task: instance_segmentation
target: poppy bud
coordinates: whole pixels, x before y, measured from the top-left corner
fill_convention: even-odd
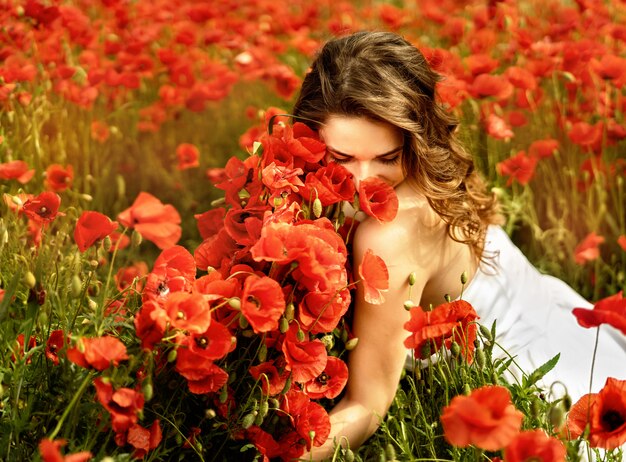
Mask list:
[[[205,418],[210,419],[212,419],[216,417],[216,411],[213,409],[209,409],[205,410]]]
[[[448,304],[449,303],[451,302],[451,296],[449,294],[445,294],[444,297],[444,298]]]
[[[288,303],[285,310],[285,315],[284,315],[287,320],[290,321],[294,319],[295,311],[295,305],[292,303]]]
[[[143,385],[142,390],[145,400],[145,401],[149,401],[152,399],[153,395],[153,384],[148,381],[146,381]]]
[[[486,340],[490,342],[493,340],[492,335],[490,331],[487,327],[483,325],[479,325],[479,328],[480,332],[484,338]]]
[[[289,328],[289,324],[288,320],[284,317],[281,317],[279,323],[279,329],[281,333],[286,333]]]
[[[321,201],[319,198],[315,198],[313,202],[312,208],[315,218],[319,218],[322,214],[323,209]]]
[[[299,328],[296,334],[296,339],[297,337],[298,342],[303,342],[305,339],[305,335],[303,331]]]
[[[94,312],[96,311],[98,306],[96,302],[92,299],[91,298],[87,298],[87,302],[90,310],[94,311]]]
[[[359,339],[358,337],[354,337],[345,343],[345,349],[349,351],[351,351],[357,346]]]
[[[256,416],[256,411],[246,414],[242,420],[242,428],[246,429],[250,428],[253,424],[255,420]]]
[[[450,347],[450,351],[453,357],[456,358],[460,355],[461,350],[460,345],[456,342],[452,342],[451,346]]]
[[[27,271],[24,275],[23,277],[23,281],[30,289],[34,288],[36,284],[36,280],[34,275],[31,271]]]
[[[411,272],[409,275],[408,281],[410,286],[412,286],[415,284],[416,280],[416,274],[415,272]]]
[[[99,268],[98,267],[99,264],[97,260],[93,259],[89,261],[89,266],[93,269]]]
[[[274,203],[274,208],[277,208],[281,206],[283,202],[283,199],[280,197],[275,197],[273,201]]]
[[[81,198],[86,201],[89,202],[93,201],[93,196],[92,196],[88,194],[80,194]]]
[[[531,403],[530,410],[531,416],[535,418],[539,417],[540,409],[540,401],[537,399],[533,399]]]
[[[137,247],[141,244],[142,240],[143,239],[141,234],[138,231],[134,230],[133,231],[131,236],[131,240],[132,246]]]
[[[80,278],[77,274],[76,274],[72,276],[72,277],[70,285],[70,294],[72,298],[78,298],[80,295],[82,291],[82,282]]]
[[[269,410],[269,406],[268,401],[263,401],[260,403],[259,410],[259,416],[260,414],[263,418],[264,417],[268,414]]]
[[[389,443],[386,447],[385,451],[387,459],[391,461],[396,459],[396,453],[393,444]]]
[[[463,271],[460,279],[462,284],[465,285],[467,283],[468,279],[468,273],[465,271]]]
[[[551,425],[555,428],[560,428],[563,423],[565,414],[562,406],[558,405],[552,406],[549,410],[548,415],[548,419]]]
[[[572,400],[570,395],[568,394],[566,394],[562,399],[562,403],[565,411],[568,412],[570,409],[572,405]]]
[[[475,359],[477,364],[481,369],[484,367],[486,360],[485,354],[483,348],[479,348],[475,350]]]
[[[252,155],[259,155],[261,154],[263,150],[263,146],[261,142],[257,141],[255,141],[253,142],[252,151]]]
[[[170,363],[174,363],[172,362],[176,361],[177,355],[177,350],[175,349],[171,349],[173,350],[170,350],[167,356],[167,361]]]
[[[287,393],[291,388],[292,381],[291,374],[287,379],[283,388],[280,394],[283,395]]]
[[[239,298],[237,297],[233,297],[228,299],[228,305],[232,308],[236,310],[240,310],[241,306],[241,302]]]
[[[310,441],[314,441],[316,433],[314,430],[310,430],[309,433],[309,437]]]
[[[228,390],[226,386],[224,386],[220,392],[219,398],[219,402],[222,404],[223,404],[227,401],[228,395]]]
[[[465,383],[463,389],[463,393],[465,396],[469,396],[470,395],[472,390],[469,384],[467,383]]]
[[[404,308],[408,311],[410,311],[415,305],[413,301],[412,300],[408,300],[404,302]]]
[[[126,189],[125,180],[123,176],[118,174],[117,176],[116,174],[116,183],[118,195],[118,197],[123,198],[127,197],[126,196]]]
[[[239,316],[238,322],[239,320],[239,327],[243,329],[246,329],[249,325],[249,323],[247,319],[241,313]]]
[[[265,343],[262,343],[259,349],[258,356],[259,361],[264,362],[266,361],[267,355],[267,347]]]
[[[328,351],[330,351],[333,347],[335,342],[334,341],[334,337],[332,334],[329,334],[325,335],[320,339]]]
[[[220,206],[225,204],[225,199],[224,197],[220,197],[220,198],[214,200],[210,202],[211,207],[215,207]]]
[[[350,448],[346,448],[345,451],[345,461],[348,462],[354,462],[355,458],[354,453]]]
[[[268,403],[270,403],[272,407],[272,408],[277,409],[279,408],[280,404],[279,400],[275,398],[270,398],[268,401]]]
[[[264,418],[264,416],[259,412],[257,412],[256,415],[254,422],[254,425],[259,426],[261,426],[263,422]]]
[[[112,242],[110,236],[106,236],[103,240],[102,244],[103,248],[106,252],[109,252],[112,246]]]

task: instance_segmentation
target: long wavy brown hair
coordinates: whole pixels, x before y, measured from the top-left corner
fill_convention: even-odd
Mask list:
[[[446,223],[448,233],[453,240],[470,245],[475,254],[481,257],[486,229],[489,224],[501,222],[496,200],[493,194],[488,193],[484,182],[475,168],[472,156],[461,145],[455,134],[459,121],[436,102],[435,87],[441,76],[432,70],[419,50],[399,35],[387,32],[358,32],[351,35],[330,40],[319,52],[303,82],[300,93],[293,110],[294,116],[302,118],[317,131],[331,115],[357,116],[390,123],[403,131],[405,141],[402,162],[405,175],[427,199],[431,207]]]

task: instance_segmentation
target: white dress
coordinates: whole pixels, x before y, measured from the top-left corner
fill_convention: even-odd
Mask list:
[[[577,307],[592,308],[591,304],[583,298],[564,282],[552,276],[541,274],[512,242],[504,230],[498,226],[489,226],[484,247],[487,256],[494,255],[490,266],[483,262],[462,294],[463,299],[470,302],[480,317],[479,322],[489,328],[496,320],[496,341],[509,353],[524,372],[528,374],[560,352],[560,358],[554,369],[546,375],[541,383],[548,387],[556,381],[562,382],[574,401],[589,391],[589,381],[596,334],[596,330],[580,327],[571,311]],[[611,326],[603,325],[600,329],[600,334],[594,369],[592,391],[597,392],[604,386],[607,376],[626,380],[626,336]],[[504,353],[495,346],[494,355],[505,357]],[[553,389],[558,395],[562,394],[562,387]],[[519,376],[513,369],[513,377]]]

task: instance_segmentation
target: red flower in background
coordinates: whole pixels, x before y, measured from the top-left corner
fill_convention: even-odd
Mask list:
[[[603,121],[599,121],[593,125],[583,121],[573,123],[572,127],[568,133],[568,136],[572,142],[580,146],[583,150],[597,153],[601,150],[604,127]]]
[[[267,332],[277,329],[280,316],[284,313],[286,306],[282,288],[278,282],[268,277],[260,277],[255,275],[251,275],[246,278],[243,286],[243,290],[241,298],[241,311],[256,333]]]
[[[92,122],[90,127],[91,131],[91,137],[100,143],[104,143],[109,138],[110,134],[110,130],[108,125],[104,122],[96,120]]]
[[[200,166],[199,165],[199,152],[198,148],[194,145],[189,143],[181,143],[176,149],[176,154],[178,161],[178,170],[184,170]]]
[[[87,368],[92,367],[97,370],[102,371],[112,366],[118,366],[120,362],[128,359],[125,346],[119,339],[109,336],[102,336],[104,337],[84,338],[79,339],[77,345],[67,350],[67,356],[70,361],[82,367]],[[82,342],[82,349],[80,346]]]
[[[565,462],[567,452],[562,442],[555,438],[550,437],[542,430],[536,430],[524,431],[518,434],[510,444],[505,448],[504,457],[507,462],[525,462],[533,460],[544,462]]]
[[[224,225],[224,218],[227,210],[219,206],[219,208],[213,209],[203,213],[194,215],[197,222],[198,231],[203,240],[204,240],[216,234]]]
[[[626,235],[620,235],[617,240],[618,245],[625,251],[626,251]]]
[[[132,205],[118,215],[118,219],[122,225],[129,228],[133,228],[145,238],[152,242],[161,249],[167,249],[173,247],[181,237],[182,231],[180,226],[181,220],[180,216],[176,209],[171,205],[165,205],[155,197],[150,194],[145,192],[141,192]]]
[[[439,350],[444,343],[448,349],[454,340],[461,348],[462,353],[470,363],[474,349],[474,343],[477,328],[474,321],[479,318],[473,307],[467,302],[463,300],[458,300],[440,305],[430,311],[425,311],[420,306],[410,309],[410,320],[405,323],[404,328],[413,334],[403,341],[405,346],[414,350],[417,357],[423,359]],[[423,351],[426,345],[435,346],[434,351]]]
[[[371,249],[367,249],[363,257],[362,261],[358,267],[358,271],[363,287],[364,300],[368,303],[373,304],[379,304],[384,303],[385,299],[382,293],[387,291],[389,287],[389,276],[387,268],[384,261],[373,253]]]
[[[502,101],[511,97],[514,88],[508,80],[502,76],[498,75],[484,74],[479,74],[467,88],[468,93],[476,98],[492,97],[498,101]]]
[[[605,242],[605,238],[593,232],[591,232],[578,244],[574,250],[574,259],[577,264],[582,265],[589,261],[592,261],[600,257],[599,245]]]
[[[501,386],[485,386],[473,390],[469,396],[460,395],[453,398],[448,406],[444,407],[441,417],[445,439],[454,446],[463,447],[473,445],[486,450],[495,451],[505,447],[512,441],[519,432],[524,415],[512,404],[509,391]]]
[[[128,266],[120,268],[114,277],[118,290],[121,292],[125,290],[132,285],[135,280],[137,280],[135,288],[138,292],[142,291],[144,283],[143,278],[149,273],[147,263],[140,261]]]
[[[105,238],[118,228],[118,223],[111,220],[105,215],[95,211],[84,211],[79,218],[74,229],[74,239],[80,251],[84,252],[97,241]]]
[[[582,396],[572,407],[567,418],[567,428],[571,439],[577,438],[584,432],[587,425],[590,427],[588,439],[590,446],[605,449],[615,449],[626,443],[626,380],[618,380],[614,378],[608,378],[605,385],[599,393],[594,393]]]
[[[65,345],[65,340],[66,336],[63,330],[59,330],[52,331],[46,343],[45,356],[56,365],[60,364],[59,361],[58,353]]]
[[[124,432],[137,423],[139,412],[143,410],[144,402],[144,398],[143,394],[129,388],[121,388],[114,390],[112,384],[99,377],[94,380],[94,384],[98,400],[101,404],[110,414],[112,427],[115,432]]]
[[[616,294],[603,299],[595,303],[593,309],[575,308],[572,312],[580,325],[586,328],[597,327],[603,324],[608,324],[619,330],[626,335],[626,298],[623,298],[621,291]]]
[[[46,169],[45,176],[45,184],[46,188],[57,192],[61,192],[71,187],[74,177],[74,173],[72,165],[67,165],[65,168],[61,165],[57,164],[52,164]]]
[[[25,184],[31,180],[35,172],[35,169],[29,169],[28,165],[25,161],[17,160],[4,163],[0,163],[0,179],[5,180],[10,180],[15,179],[22,184]]]
[[[350,292],[347,288],[339,291],[334,290],[327,292],[313,292],[309,291],[304,294],[301,301],[298,305],[298,318],[303,329],[313,334],[325,332],[329,332],[336,328],[343,315],[347,312],[351,299]]]
[[[327,412],[321,405],[313,402],[302,392],[292,388],[285,396],[283,402],[282,407],[292,421],[293,425],[297,432],[306,442],[307,449],[310,450],[312,446],[321,446],[326,440],[330,432],[330,420]]]
[[[531,143],[529,147],[528,152],[529,156],[532,157],[543,158],[552,157],[559,148],[559,142],[554,139],[545,139],[541,140],[537,140]]]
[[[261,384],[264,394],[271,396],[277,395],[279,393],[283,390],[290,374],[288,370],[283,367],[277,367],[275,361],[268,361],[249,368],[249,372],[253,378]]]
[[[498,172],[501,176],[509,176],[505,185],[509,186],[515,181],[522,185],[528,184],[534,175],[536,166],[539,158],[532,156],[527,156],[525,151],[520,151],[514,156],[504,161],[497,163],[496,168]]]
[[[514,136],[514,134],[511,128],[504,119],[494,114],[490,114],[484,118],[483,122],[485,126],[486,132],[492,137],[496,139],[508,140]]]
[[[153,422],[149,430],[137,424],[130,427],[126,435],[126,442],[134,447],[133,457],[140,459],[145,457],[149,451],[156,448],[160,444],[162,437],[162,432],[159,420],[157,419],[153,421]]]
[[[58,210],[62,199],[55,192],[46,191],[26,201],[23,206],[22,210],[25,215],[36,223],[41,224],[49,223],[54,220],[59,213]]]
[[[373,217],[380,223],[393,221],[397,213],[399,204],[397,196],[393,187],[381,179],[374,177],[370,177],[361,181],[358,188],[360,208],[369,216]]]
[[[161,252],[154,264],[153,270],[148,276],[143,293],[143,300],[154,299],[161,301],[171,292],[186,291],[190,291],[196,276],[196,268],[193,256],[184,248],[180,246],[175,246]]]
[[[344,361],[334,356],[329,356],[326,367],[322,373],[317,377],[304,385],[304,389],[307,395],[313,399],[327,398],[331,399],[336,397],[343,391],[348,379],[348,368]]]
[[[43,462],[85,462],[89,460],[93,457],[91,452],[85,451],[65,456],[61,454],[60,449],[68,443],[64,439],[52,440],[45,438],[39,442],[39,449]]]

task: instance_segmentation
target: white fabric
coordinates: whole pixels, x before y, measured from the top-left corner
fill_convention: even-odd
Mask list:
[[[487,256],[494,256],[491,265],[483,263],[462,294],[462,299],[469,301],[480,316],[479,322],[489,328],[496,320],[497,342],[512,356],[524,372],[529,373],[560,352],[560,359],[555,367],[542,381],[543,386],[550,386],[555,380],[563,383],[574,401],[589,391],[589,381],[596,334],[596,329],[587,329],[580,326],[571,312],[576,307],[592,308],[592,304],[585,300],[564,282],[554,277],[540,273],[511,241],[505,231],[498,226],[490,226],[486,235],[485,250]],[[600,334],[594,369],[592,390],[597,393],[604,385],[608,376],[622,380],[626,379],[626,336],[610,326],[604,325],[600,329]],[[495,346],[493,355],[506,356]],[[560,390],[555,387],[554,392],[560,395]]]

